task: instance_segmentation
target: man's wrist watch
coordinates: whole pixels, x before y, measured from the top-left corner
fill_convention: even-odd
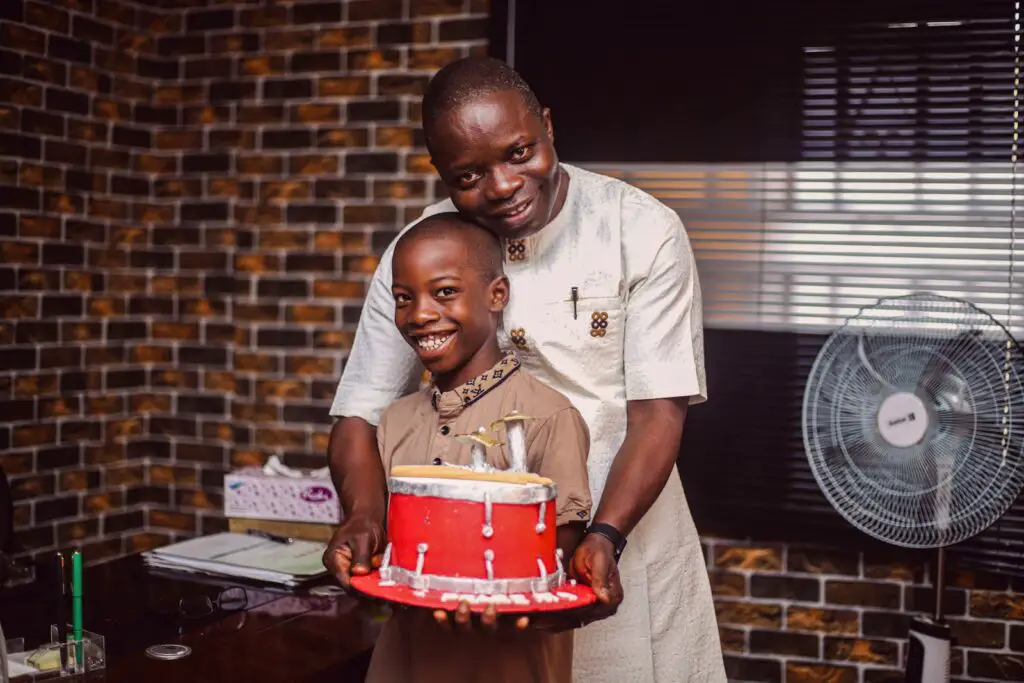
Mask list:
[[[584,535],[595,534],[602,536],[611,542],[613,546],[614,558],[618,561],[627,543],[626,537],[620,531],[610,524],[596,522],[589,525]]]

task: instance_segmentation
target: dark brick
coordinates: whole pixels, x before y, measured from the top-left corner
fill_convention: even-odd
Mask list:
[[[260,278],[257,284],[257,295],[262,298],[306,298],[310,295],[309,283],[304,280]]]
[[[201,396],[179,395],[177,398],[177,410],[178,414],[226,415],[227,410],[227,400],[222,396]]]
[[[262,146],[266,149],[302,149],[307,148],[312,145],[312,133],[308,130],[281,129],[277,130],[265,130],[262,134]]]
[[[342,53],[335,51],[324,51],[322,52],[298,52],[293,54],[291,60],[291,70],[294,72],[330,72],[342,70]]]
[[[368,193],[367,180],[335,179],[319,179],[315,181],[314,189],[314,193],[317,198],[324,199],[351,198],[365,198]]]
[[[862,628],[864,636],[890,638],[905,638],[910,625],[911,616],[892,612],[866,612],[862,615]]]
[[[23,60],[20,54],[4,49],[0,49],[0,73],[11,76],[21,77],[24,73]]]
[[[826,586],[825,599],[827,603],[838,605],[856,605],[896,609],[900,607],[900,588],[899,584],[845,581],[827,581]]]
[[[377,44],[382,46],[396,44],[414,43],[414,24],[409,22],[392,22],[390,23],[382,23],[377,28]]]
[[[993,621],[969,620],[954,619],[949,621],[953,634],[954,642],[960,647],[974,647],[990,649],[1003,649],[1006,643],[1006,627],[1005,623]],[[1011,637],[1011,648],[1013,642]]]
[[[352,0],[349,4],[349,21],[367,21],[385,19],[396,19],[402,17],[402,0]]]
[[[51,58],[60,60],[73,62],[87,65],[92,63],[93,55],[93,47],[87,42],[71,38],[67,38],[56,35],[50,35],[49,40],[47,54]]]
[[[755,681],[761,683],[782,683],[782,661],[770,659],[760,659],[744,656],[743,657],[727,655],[724,658],[726,674],[729,681]]]
[[[113,134],[113,144],[138,148],[147,149],[152,147],[152,135],[149,130],[134,128],[118,124],[114,127]]]
[[[67,85],[68,65],[51,60],[33,57],[25,57],[23,67],[25,77],[31,79],[45,82],[61,86]]]
[[[179,349],[179,362],[185,364],[191,364],[206,365],[214,367],[226,367],[228,363],[227,349],[204,346],[198,346],[182,345]]]
[[[385,153],[358,153],[348,154],[345,161],[345,169],[347,173],[394,173],[398,171],[399,162],[398,155],[392,152]]]
[[[81,466],[82,460],[81,447],[77,444],[67,444],[58,446],[42,448],[37,451],[36,457],[37,469],[40,471],[62,468]]]
[[[73,18],[72,28],[71,32],[74,37],[82,40],[102,43],[109,46],[113,45],[115,36],[114,29],[110,26],[82,15],[75,15]]]
[[[175,315],[175,308],[174,301],[169,298],[155,297],[133,296],[128,300],[128,313],[131,315],[141,315],[170,316]],[[140,256],[136,257],[138,262],[142,261],[155,260],[160,257],[144,256],[140,251]],[[163,252],[169,255],[170,252]]]
[[[178,62],[170,60],[140,56],[137,61],[136,66],[138,75],[147,78],[173,80],[179,78],[180,70]]]
[[[134,118],[137,123],[145,124],[168,125],[175,125],[179,123],[179,109],[175,107],[152,106],[147,104],[140,103],[135,105],[134,110]]]
[[[0,149],[2,149],[5,156],[19,157],[26,159],[40,159],[42,154],[42,146],[41,141],[37,138],[25,135],[13,133],[0,132]]]
[[[230,58],[222,57],[209,57],[201,59],[196,59],[188,61],[185,66],[185,79],[222,78],[231,78],[234,74],[234,62]]]
[[[85,261],[85,249],[80,245],[64,243],[44,243],[42,253],[42,262],[46,265],[82,265]]]
[[[422,96],[430,79],[426,76],[400,74],[398,75],[381,75],[378,79],[378,85],[377,94],[382,95],[417,95]]]
[[[809,602],[815,602],[821,599],[821,584],[817,579],[754,574],[750,579],[750,596],[760,598],[777,598]]]
[[[819,637],[815,635],[776,631],[751,630],[749,648],[752,653],[764,653],[778,655],[789,655],[818,658]]]
[[[264,82],[263,87],[263,98],[268,100],[289,99],[307,99],[312,97],[314,91],[313,80],[306,78],[301,78],[297,79],[269,79]]]
[[[183,222],[198,221],[223,221],[228,219],[230,212],[230,207],[228,203],[224,202],[205,202],[201,203],[183,203],[180,208],[180,217]]]
[[[22,131],[29,133],[36,133],[64,137],[66,129],[66,120],[64,116],[53,114],[43,111],[28,109],[22,110]]]
[[[46,94],[46,109],[54,111],[59,111],[86,116],[89,112],[89,97],[84,94],[58,88],[52,87],[47,89]]]
[[[31,421],[36,419],[35,408],[35,401],[31,399],[20,399],[18,400],[6,400],[0,401],[0,415],[4,415],[4,422]]]
[[[57,163],[76,165],[85,165],[87,157],[88,151],[84,146],[72,143],[68,143],[52,140],[47,140],[46,144],[44,157],[46,161]]]
[[[342,21],[342,2],[338,0],[321,0],[323,1],[295,4],[292,8],[292,23],[296,25],[309,24],[336,23]]]
[[[80,499],[78,495],[71,495],[50,499],[37,501],[35,505],[35,518],[38,523],[79,516],[80,503]]]
[[[82,315],[84,308],[84,303],[81,296],[70,295],[47,295],[42,298],[41,315],[44,317],[76,317]]]
[[[334,255],[329,253],[291,253],[286,256],[285,268],[286,272],[334,272],[337,267]]]
[[[106,387],[108,390],[113,389],[138,388],[146,385],[146,372],[141,369],[133,369],[129,370],[111,370],[106,373]]]
[[[487,39],[489,30],[488,20],[484,18],[480,19],[459,19],[442,21],[439,25],[439,38],[440,42]]]
[[[233,9],[208,9],[204,10],[191,11],[186,14],[186,20],[185,24],[187,33],[223,29],[229,29],[234,28],[235,20],[235,13]]]
[[[112,320],[107,323],[107,338],[112,341],[117,340],[127,340],[146,339],[148,332],[147,323],[143,321],[126,321]]]
[[[106,192],[106,178],[101,175],[75,169],[68,169],[65,178],[65,187],[68,191],[75,192]]]
[[[920,611],[927,612],[934,609],[935,599],[935,592],[933,588],[921,586],[907,586],[904,595],[904,609],[911,611]],[[966,613],[967,607],[967,593],[961,589],[947,588],[944,592],[943,611],[948,615],[962,615]]]
[[[394,100],[370,100],[366,101],[357,101],[349,102],[347,107],[348,119],[354,122],[363,121],[397,121],[401,119],[401,106],[399,102]]]
[[[286,221],[291,224],[308,223],[332,224],[337,222],[337,207],[332,204],[319,205],[311,204],[290,204],[286,210]]]
[[[7,209],[22,209],[34,211],[39,211],[41,204],[40,190],[31,188],[7,186],[0,186],[0,205]]]
[[[115,194],[145,197],[151,195],[151,182],[147,179],[114,175],[111,179],[111,192]]]
[[[256,83],[252,81],[211,81],[208,88],[208,98],[211,103],[217,103],[244,100],[251,100],[256,98]]]
[[[294,348],[307,347],[309,344],[309,336],[306,330],[290,328],[259,328],[257,335],[257,345],[260,347],[273,347]]]
[[[157,46],[160,54],[172,56],[195,55],[201,55],[206,53],[206,47],[207,37],[203,35],[168,35],[157,38]]]
[[[223,153],[215,153],[207,154],[197,153],[197,154],[185,154],[182,159],[182,170],[186,173],[226,173],[230,171],[231,161],[230,155]]]

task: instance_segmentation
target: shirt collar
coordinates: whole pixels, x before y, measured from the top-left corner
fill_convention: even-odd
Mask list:
[[[550,246],[555,243],[566,225],[572,223],[576,197],[580,184],[575,167],[564,163],[559,165],[566,171],[568,186],[566,193],[566,198],[562,208],[552,221],[535,234],[523,239],[514,240],[504,239],[505,259],[508,264],[513,265],[524,263],[545,253]]]
[[[516,371],[520,366],[520,361],[514,352],[506,351],[501,360],[484,373],[447,392],[441,392],[436,386],[432,387],[432,405],[446,420],[461,414],[462,410],[495,388]]]

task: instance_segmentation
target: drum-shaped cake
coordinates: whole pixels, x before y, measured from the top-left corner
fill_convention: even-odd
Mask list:
[[[412,605],[453,609],[461,600],[480,610],[491,603],[501,612],[545,611],[580,606],[594,601],[592,590],[567,579],[561,551],[557,547],[556,510],[556,485],[550,480],[528,472],[491,471],[487,472],[444,466],[395,467],[389,480],[388,541],[380,571],[365,577],[352,577],[355,588],[381,598]]]

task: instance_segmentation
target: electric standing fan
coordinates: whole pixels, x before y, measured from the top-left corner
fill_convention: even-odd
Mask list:
[[[928,293],[885,298],[861,310],[830,335],[815,359],[805,390],[802,421],[806,453],[816,481],[831,505],[851,524],[879,540],[906,548],[937,549],[934,615],[911,620],[906,675],[907,683],[934,683],[949,681],[950,631],[942,616],[946,548],[981,533],[1005,513],[1024,488],[1024,355],[1008,331],[990,315],[968,302]]]

